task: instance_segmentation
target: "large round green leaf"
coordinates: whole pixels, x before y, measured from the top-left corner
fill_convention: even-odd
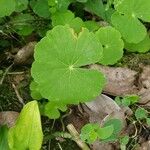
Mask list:
[[[94,34],[89,32],[87,29],[83,29],[78,35],[74,33],[73,29],[67,26],[56,26],[49,32],[46,37],[41,40],[37,45],[35,49],[35,61],[32,67],[32,75],[34,79],[38,84],[41,95],[45,98],[56,101],[62,100],[63,101],[67,101],[67,103],[75,103],[79,101],[81,102],[84,101],[91,100],[100,94],[104,84],[105,80],[102,74],[95,70],[89,70],[85,68],[81,68],[81,67],[98,62],[102,56],[102,51],[103,51],[102,47],[100,43],[96,38]]]
[[[0,0],[0,17],[9,16],[14,10],[15,12],[16,1],[14,0]]]
[[[142,19],[143,21],[150,22],[150,1],[148,0],[122,0],[122,2],[116,6],[116,10],[121,13],[126,14],[133,17],[134,19],[134,17]]]
[[[114,25],[117,30],[119,30],[125,40],[130,43],[138,43],[144,39],[147,33],[145,26],[136,18],[132,18],[131,16],[124,15],[118,14],[120,13],[115,12],[112,16],[111,20],[113,25]]]
[[[113,27],[107,26],[109,27],[103,27],[99,29],[96,33],[96,35],[99,41],[100,41],[104,48],[103,52],[103,56],[101,60],[100,59],[100,63],[105,65],[112,64],[116,63],[123,55],[123,50],[124,44],[121,38],[121,34],[115,29]]]
[[[116,12],[112,15],[112,23],[121,33],[124,39],[129,43],[138,43],[142,41],[146,36],[146,30],[145,26],[141,23],[139,19],[144,20],[142,21],[150,22],[150,1],[146,0],[124,0],[118,1],[116,0],[115,5]]]

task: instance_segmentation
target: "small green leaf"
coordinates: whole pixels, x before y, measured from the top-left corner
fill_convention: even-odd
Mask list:
[[[150,118],[146,118],[146,122],[149,127],[150,125]]]
[[[74,14],[70,11],[68,10],[64,12],[57,12],[54,14],[53,15],[51,18],[52,20],[52,25],[54,26],[61,25],[65,25],[67,24],[77,32],[77,33],[81,31],[82,27],[84,27],[84,23],[81,18],[77,17],[75,18]]]
[[[72,1],[75,1],[73,0],[48,0],[48,3],[50,7],[50,9],[49,9],[52,14],[59,11],[59,12],[63,12],[67,10],[68,8],[68,7]]]
[[[28,2],[30,1],[26,0],[16,0],[16,6],[15,11],[20,12],[26,9],[27,9],[28,5]]]
[[[147,114],[148,115],[146,110],[143,108],[138,108],[135,112],[135,116],[137,120],[139,120],[147,118]]]
[[[113,125],[114,130],[113,131],[112,135],[108,138],[102,141],[105,141],[103,142],[113,141],[117,140],[118,137],[120,132],[121,132],[123,126],[121,121],[118,119],[111,119],[107,121],[106,122],[104,125],[104,127],[108,126]]]
[[[67,110],[66,104],[64,104],[60,102],[57,102],[51,101],[47,103],[44,108],[44,115],[48,116],[50,119],[56,119],[60,117],[60,113],[59,110],[63,111],[63,112]]]
[[[116,98],[115,96],[115,101],[120,107],[122,104],[122,99],[118,96]]]
[[[34,20],[34,17],[29,14],[20,14],[18,15],[14,17],[13,17],[11,22],[15,31],[20,35],[26,36],[32,33],[34,29],[34,26],[33,28],[32,24]]]
[[[9,16],[14,10],[15,12],[16,1],[14,0],[0,0],[0,17]]]
[[[79,33],[78,36],[74,33],[73,29],[67,26],[56,26],[52,30],[48,32],[46,37],[41,40],[36,46],[35,51],[35,60],[32,66],[32,76],[39,86],[39,90],[42,96],[47,99],[54,101],[61,101],[68,104],[92,100],[94,98],[99,95],[102,90],[103,86],[104,86],[105,80],[104,76],[98,71],[93,69],[89,70],[85,68],[79,68],[97,62],[102,56],[102,46],[97,40],[94,34],[89,32],[87,29],[82,29],[82,32]]]
[[[113,133],[114,129],[113,125],[108,125],[110,126],[106,126],[102,128],[97,129],[97,134],[99,139],[102,140],[106,139],[110,137],[111,137],[111,136]]]
[[[50,13],[48,4],[48,0],[37,0],[34,4],[33,2],[31,6],[35,14],[36,14],[41,17],[46,18],[50,17]]]
[[[130,52],[135,52],[144,53],[150,50],[150,38],[148,34],[146,34],[148,35],[144,38],[145,39],[140,42],[136,44],[132,43],[129,43],[125,42],[125,48]]]
[[[115,29],[113,27],[107,26],[109,27],[103,27],[99,29],[96,33],[96,35],[99,41],[103,46],[104,48],[103,52],[103,56],[101,60],[99,62],[104,65],[115,64],[123,55],[123,50],[124,44],[121,38],[121,34]]]
[[[0,150],[9,150],[8,141],[8,127],[6,126],[1,126],[0,129]]]
[[[122,103],[124,106],[129,106],[134,104],[138,102],[139,100],[139,96],[137,95],[128,95],[124,97],[123,96]]]
[[[52,19],[52,23],[53,27],[59,25],[71,24],[70,23],[75,17],[73,12],[72,14],[72,12],[68,10],[64,12],[57,12],[54,14],[53,15],[51,18]]]
[[[100,26],[97,22],[90,20],[89,21],[85,21],[84,24],[85,26],[88,30],[93,32],[96,31],[100,28]]]
[[[129,141],[129,136],[125,135],[127,136],[122,137],[120,140],[120,144],[123,145],[127,145]]]
[[[82,127],[80,136],[83,141],[85,141],[90,144],[96,141],[97,139],[97,135],[98,137],[97,133],[97,129],[101,127],[97,124],[89,124],[91,123],[87,124],[83,127]]]
[[[43,136],[42,131],[40,115],[38,105],[36,101],[32,101],[25,105],[21,112],[19,117],[16,123],[16,125],[9,130],[8,138],[10,150],[25,150],[27,149],[38,150],[41,148]]]
[[[105,8],[103,4],[102,0],[93,0],[95,1],[91,0],[88,0],[87,3],[84,4],[86,8],[86,10],[95,14],[98,16],[104,18],[102,19],[106,19],[105,10]]]

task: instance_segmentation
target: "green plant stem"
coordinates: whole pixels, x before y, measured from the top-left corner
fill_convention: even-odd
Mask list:
[[[68,124],[67,127],[67,128],[71,135],[72,135],[73,139],[82,150],[90,150],[90,149],[87,144],[83,142],[80,138],[80,136],[76,129],[75,128],[72,124]]]

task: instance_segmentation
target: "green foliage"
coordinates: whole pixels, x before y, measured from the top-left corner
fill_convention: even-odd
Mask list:
[[[96,33],[96,35],[98,39],[101,43],[103,46],[103,56],[100,60],[99,62],[104,65],[115,64],[123,55],[123,49],[124,45],[120,34],[117,30],[110,26],[106,27],[103,27],[99,29]]]
[[[42,99],[42,97],[40,93],[38,84],[36,82],[32,81],[30,85],[31,95],[33,99],[38,100]]]
[[[50,9],[49,9],[52,14],[58,11],[62,12],[67,10],[69,5],[73,0],[48,0],[48,3],[50,7]]]
[[[144,0],[124,0],[116,2],[115,5],[116,12],[113,14],[112,19],[112,23],[121,33],[124,39],[129,43],[138,43],[142,41],[146,36],[147,32],[145,26],[139,21],[141,20],[146,22],[150,22],[150,8],[149,10],[150,5],[150,1]]]
[[[53,15],[51,18],[52,19],[52,23],[53,27],[59,25],[64,25],[68,24],[69,26],[75,30],[75,32],[78,32],[76,33],[80,32],[82,27],[84,27],[84,23],[81,18],[77,17],[75,18],[74,14],[70,11],[68,10],[69,11],[61,12],[57,12],[54,14]]]
[[[41,17],[46,18],[50,17],[50,13],[48,4],[48,0],[39,0],[35,1],[37,0],[32,0],[30,3],[31,8],[33,9],[34,13]]]
[[[39,150],[41,147],[43,136],[42,132],[40,115],[38,105],[36,101],[32,101],[25,105],[21,112],[19,117],[17,121],[15,126],[10,129],[8,135],[8,139],[10,150],[23,150],[28,149]]]
[[[18,12],[20,12],[26,9],[27,9],[28,5],[28,0],[16,0],[16,6],[15,10]]]
[[[129,140],[129,136],[125,135],[127,136],[121,137],[119,141],[121,150],[126,150],[126,145],[128,144]]]
[[[150,125],[150,118],[146,118],[146,122],[149,127]]]
[[[11,24],[13,25],[13,29],[20,35],[26,36],[32,33],[34,29],[33,24],[32,26],[32,22],[34,22],[34,17],[29,14],[20,14],[12,18]]]
[[[67,26],[56,26],[52,30],[48,32],[46,37],[41,40],[37,45],[35,51],[35,61],[32,66],[32,76],[37,84],[39,85],[39,90],[42,96],[47,99],[54,101],[61,101],[68,104],[70,103],[74,103],[87,101],[92,99],[99,95],[104,85],[105,80],[102,74],[95,70],[90,70],[83,68],[79,68],[84,66],[98,62],[102,55],[102,46],[97,40],[94,34],[89,32],[87,29],[83,29],[78,36],[74,33],[72,29]]]
[[[116,141],[117,140],[120,133],[123,127],[123,126],[122,122],[118,119],[110,119],[107,121],[106,122],[104,125],[104,127],[112,125],[114,129],[112,135],[108,138],[102,141],[105,141],[103,142]]]
[[[47,116],[52,119],[56,119],[60,117],[60,113],[59,110],[63,111],[63,112],[67,110],[66,104],[64,104],[61,102],[59,102],[51,101],[47,103],[44,107],[44,115]]]
[[[81,130],[81,132],[80,136],[83,141],[87,141],[86,142],[91,144],[92,143],[96,141],[97,139],[102,141],[105,142],[117,140],[120,132],[122,129],[122,124],[120,120],[116,119],[111,119],[109,120],[105,123],[103,127],[101,127],[97,124],[90,124],[90,123],[85,125]]]
[[[100,27],[100,26],[97,22],[89,20],[90,21],[85,21],[84,24],[86,28],[90,31],[94,31],[93,32],[98,30]]]
[[[9,150],[8,141],[8,127],[6,126],[1,126],[0,129],[0,150]]]
[[[88,0],[86,4],[85,2],[85,6],[88,11],[93,13],[97,15],[98,16],[102,17],[104,20],[106,18],[105,13],[105,9],[102,1],[100,0],[95,0],[93,3],[93,0]]]
[[[138,108],[135,112],[135,116],[137,120],[146,119],[148,115],[147,111],[143,108]]]
[[[97,124],[87,124],[81,129],[81,133],[80,136],[82,140],[87,142],[88,143],[92,143],[98,139],[100,140],[105,139],[106,139],[112,135],[114,129],[112,125],[104,127],[101,127]]]
[[[150,50],[150,39],[149,35],[148,35],[144,38],[145,39],[140,42],[136,44],[132,43],[127,43],[126,41],[125,45],[125,48],[130,52],[135,52],[144,53]]]
[[[101,127],[97,124],[89,124],[91,123],[87,124],[86,125],[82,127],[80,136],[82,140],[87,142],[88,143],[92,143],[97,140],[98,136],[97,133],[97,129]]]
[[[99,128],[97,131],[98,138],[101,140],[104,140],[108,138],[112,135],[114,130],[114,126],[112,125],[108,126],[106,126],[102,128]]]
[[[129,136],[125,135],[127,136],[122,136],[124,137],[120,138],[120,144],[123,145],[127,145],[129,141]]]
[[[0,17],[9,16],[14,10],[15,12],[16,2],[15,0],[0,0]]]
[[[125,106],[129,106],[134,104],[138,102],[139,100],[139,96],[137,95],[127,95],[122,98],[118,97],[115,98],[116,103],[119,105]]]
[[[89,0],[78,0],[76,1],[83,3],[85,3]]]

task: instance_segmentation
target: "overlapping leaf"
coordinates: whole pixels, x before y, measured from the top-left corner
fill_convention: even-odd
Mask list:
[[[8,141],[8,127],[6,126],[1,126],[0,129],[0,150],[9,150]]]
[[[139,19],[144,20],[142,21],[150,22],[150,1],[146,0],[123,0],[116,3],[115,8],[117,10],[117,14],[116,11],[112,16],[112,23],[121,33],[124,39],[129,43],[138,43],[144,39],[147,33],[146,34],[146,29]]]
[[[48,0],[36,0],[38,1],[32,0],[30,3],[31,8],[33,9],[34,13],[40,16],[40,17],[47,18],[51,15],[50,14],[48,3]]]
[[[50,119],[56,119],[60,117],[60,113],[59,110],[63,111],[63,112],[67,110],[67,108],[66,104],[65,104],[61,102],[51,101],[47,103],[44,107],[44,115],[48,116]]]
[[[125,48],[130,52],[135,52],[144,53],[150,50],[150,39],[149,35],[148,35],[144,38],[145,39],[140,42],[136,44],[132,43],[125,43]]]
[[[35,61],[32,67],[32,75],[36,83],[38,83],[40,92],[43,97],[53,101],[61,101],[69,103],[73,103],[87,101],[92,99],[99,95],[104,85],[105,80],[102,74],[95,70],[89,70],[85,68],[80,67],[98,62],[102,56],[102,47],[100,43],[96,38],[94,34],[89,32],[87,29],[83,29],[77,36],[70,27],[66,26],[57,26],[49,32],[46,37],[41,40],[37,45],[35,51]]]
[[[28,14],[20,14],[18,15],[14,17],[13,17],[11,22],[14,29],[18,34],[26,36],[32,33],[34,29],[33,25],[32,27],[32,22],[34,21],[34,17],[32,15]]]
[[[113,27],[107,26],[109,27],[103,27],[99,29],[96,33],[96,35],[99,41],[100,41],[104,48],[103,52],[103,56],[101,60],[100,59],[100,63],[105,65],[112,64],[116,63],[123,55],[123,50],[124,44],[121,38],[121,36],[119,32],[115,29]]]
[[[16,2],[15,0],[0,0],[0,17],[9,16],[14,10],[15,12]]]
[[[53,26],[60,25],[65,25],[67,24],[77,32],[80,32],[82,27],[84,26],[84,23],[81,18],[77,17],[76,18],[72,12],[68,10],[69,11],[61,12],[57,12],[54,14],[53,15],[51,18],[52,20],[52,24]]]

